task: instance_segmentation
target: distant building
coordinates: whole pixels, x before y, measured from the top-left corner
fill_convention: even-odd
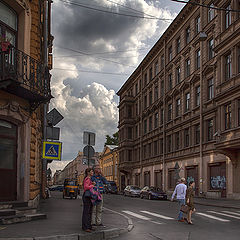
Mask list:
[[[119,109],[119,169],[121,173],[121,185],[134,184],[142,187],[146,185],[160,187],[170,192],[174,189],[178,176],[186,177],[187,181],[196,180],[196,195],[219,198],[224,197],[240,199],[240,68],[240,14],[231,10],[240,10],[239,0],[202,1],[207,7],[187,3],[178,15],[119,91],[120,100]],[[226,9],[222,11],[215,10],[211,7]]]
[[[118,187],[119,187],[119,176],[118,165],[119,161],[118,146],[114,145],[106,145],[101,155],[100,156],[99,162],[102,170],[103,176],[109,181],[115,181]]]

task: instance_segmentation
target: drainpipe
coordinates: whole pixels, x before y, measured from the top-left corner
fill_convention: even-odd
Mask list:
[[[140,107],[141,113],[139,110],[139,114],[141,114],[139,130],[140,138],[140,149],[139,153],[140,161],[140,175],[139,184],[141,188],[143,185],[143,168],[142,164],[143,152],[143,105],[144,107],[143,100],[143,81],[144,83],[143,74],[143,67],[141,67],[141,80],[140,89],[141,93],[140,98],[141,104],[139,104],[139,109]]]
[[[43,52],[44,50],[44,61],[43,59],[44,67],[44,82],[46,87],[48,84],[48,10],[49,4],[48,0],[44,0],[44,31],[43,35],[44,47]],[[43,172],[42,177],[43,175],[42,184],[42,194],[43,198],[46,198],[45,192],[45,188],[47,184],[47,160],[45,159],[43,159]],[[43,141],[46,141],[47,139],[46,133],[47,121],[46,117],[48,109],[48,104],[50,103],[44,103],[44,111],[43,120],[44,118],[43,127]]]

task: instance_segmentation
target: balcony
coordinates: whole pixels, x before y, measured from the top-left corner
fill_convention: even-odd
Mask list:
[[[30,110],[32,111],[38,107],[42,103],[49,101],[51,97],[50,84],[50,74],[48,69],[44,69],[44,65],[23,52],[12,47],[7,51],[0,51],[0,89],[25,99],[29,101],[30,105]]]

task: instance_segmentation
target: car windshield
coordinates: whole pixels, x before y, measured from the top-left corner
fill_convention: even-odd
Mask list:
[[[74,181],[70,181],[66,183],[66,185],[75,186],[76,184],[76,182]]]
[[[131,189],[134,190],[140,190],[140,188],[136,186],[131,186]]]

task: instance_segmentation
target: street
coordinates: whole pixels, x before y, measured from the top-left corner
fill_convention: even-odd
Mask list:
[[[104,206],[113,210],[123,213],[133,220],[134,227],[132,231],[117,238],[119,240],[152,240],[156,239],[169,240],[198,240],[202,239],[215,240],[235,240],[239,239],[240,230],[239,226],[240,216],[240,210],[196,205],[197,212],[193,216],[192,218],[194,225],[189,225],[186,223],[180,223],[176,221],[177,211],[178,206],[176,202],[148,200],[144,199],[125,197],[121,195],[104,195]]]

